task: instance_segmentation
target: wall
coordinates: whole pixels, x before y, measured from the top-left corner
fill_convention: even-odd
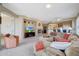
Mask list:
[[[8,15],[10,15],[16,17],[17,15],[13,12],[6,8],[2,5],[0,5],[0,12],[4,13]]]
[[[62,22],[63,26],[63,28],[66,27],[64,28],[68,27],[72,27],[72,21],[64,21],[66,22]]]
[[[41,35],[41,33],[39,34],[38,32],[39,28],[42,32],[43,28],[43,26],[42,22],[38,20],[37,22],[36,20],[36,25],[35,32],[36,36]],[[39,25],[40,22],[40,27]]]
[[[16,18],[15,21],[15,35],[18,35],[20,38],[20,43],[21,41],[24,37],[24,22],[23,18],[19,17],[20,18]]]
[[[58,28],[58,24],[49,24],[48,27],[48,29],[51,29]]]
[[[50,35],[50,32],[53,32],[53,29],[57,29],[58,28],[58,24],[49,24],[48,27],[47,34]]]
[[[53,29],[59,29],[57,28],[64,29],[72,29],[72,21],[70,20],[68,21],[63,21],[54,23],[50,23],[48,26],[48,34],[50,34],[50,32],[53,32]]]
[[[39,29],[43,30],[43,26],[41,21],[37,21],[36,23],[37,29]],[[40,22],[40,27],[39,25]]]
[[[63,27],[72,27],[72,21],[66,21],[57,23],[53,24],[49,24],[48,26],[48,29],[58,28]]]

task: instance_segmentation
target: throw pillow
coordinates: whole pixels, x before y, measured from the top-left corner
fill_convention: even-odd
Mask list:
[[[64,34],[64,38],[63,36],[64,39],[68,39],[68,37],[72,34]]]
[[[44,49],[44,45],[42,41],[38,41],[35,46],[37,52],[38,51]]]
[[[75,35],[70,35],[68,39],[69,40],[77,40],[79,38]]]

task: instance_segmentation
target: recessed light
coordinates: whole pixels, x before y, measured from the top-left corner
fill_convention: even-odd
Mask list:
[[[50,8],[51,6],[52,5],[48,4],[47,3],[46,8]]]

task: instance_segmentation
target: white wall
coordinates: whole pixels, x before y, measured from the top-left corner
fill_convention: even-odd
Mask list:
[[[24,29],[23,25],[24,27],[23,18],[19,17],[20,18],[16,18],[15,21],[15,35],[18,35],[20,38],[20,43],[22,39],[23,39],[24,35]]]
[[[37,37],[38,36],[40,35],[41,37],[42,32],[40,33],[38,33],[38,30],[42,30],[41,31],[43,30],[43,25],[41,21],[36,21],[35,33]],[[40,22],[40,27],[39,25]]]

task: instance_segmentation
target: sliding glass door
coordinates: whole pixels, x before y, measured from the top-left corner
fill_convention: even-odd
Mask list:
[[[10,16],[12,15],[6,15],[8,14],[1,13],[2,19],[1,29],[1,33],[4,34],[4,35],[9,33],[10,34],[14,35],[14,17]]]

